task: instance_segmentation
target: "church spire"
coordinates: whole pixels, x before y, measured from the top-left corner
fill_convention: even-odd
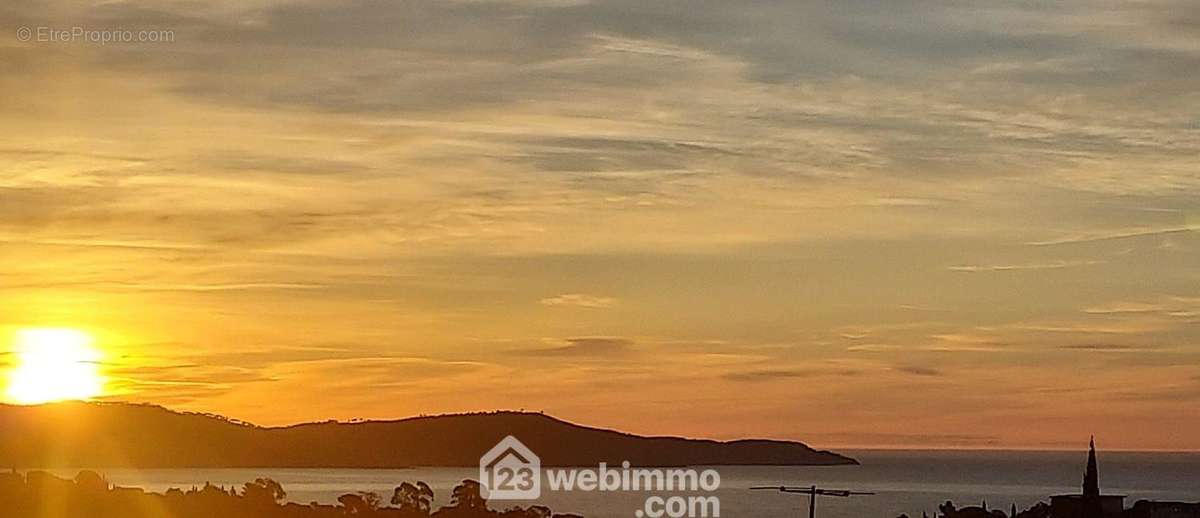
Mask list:
[[[1094,436],[1092,436],[1089,446],[1089,452],[1086,471],[1083,482],[1083,495],[1085,498],[1090,497],[1098,497],[1100,494],[1098,476],[1098,470]]]
[[[1094,436],[1090,440],[1088,460],[1085,476],[1084,477],[1082,499],[1082,509],[1081,518],[1103,518],[1104,514],[1101,500],[1098,477],[1098,472]]]

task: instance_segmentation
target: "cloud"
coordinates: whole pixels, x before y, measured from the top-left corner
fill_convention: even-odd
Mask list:
[[[894,370],[905,373],[925,377],[939,377],[944,376],[944,373],[940,370],[928,367],[912,366],[899,366],[894,368]]]
[[[104,373],[108,378],[106,388],[109,398],[160,401],[164,404],[184,404],[208,398],[218,397],[238,390],[252,383],[269,383],[277,380],[255,367],[212,364],[172,364],[154,363],[139,365],[126,361],[104,366]]]
[[[1155,348],[1140,346],[1114,344],[1075,344],[1060,346],[1058,349],[1079,351],[1100,352],[1137,353],[1151,351]]]
[[[549,348],[527,349],[520,352],[528,355],[554,357],[563,356],[609,357],[623,355],[631,352],[635,342],[629,339],[617,337],[579,337],[563,339],[564,345]]]
[[[829,376],[858,376],[862,371],[851,369],[832,370],[822,369],[759,369],[727,373],[721,376],[725,379],[737,382],[764,382],[793,379],[805,379]]]
[[[540,303],[549,306],[569,306],[587,308],[608,308],[614,306],[617,302],[615,298],[598,296],[576,293],[569,293],[541,299]]]
[[[408,385],[423,381],[446,382],[458,376],[469,375],[492,367],[484,362],[465,360],[453,360],[418,357],[381,356],[377,357],[354,357],[297,361],[271,365],[265,370],[278,377],[288,376],[293,379],[311,379],[316,380],[337,378],[334,384],[362,390]]]
[[[966,447],[974,447],[995,446],[1004,443],[1000,436],[982,434],[926,433],[891,433],[869,432],[851,432],[819,434],[823,442],[837,444],[842,443],[849,444],[903,446],[925,446],[932,445]]]
[[[844,349],[849,352],[887,352],[905,349],[901,346],[890,344],[859,344],[855,345],[849,346]]]
[[[211,284],[172,284],[166,283],[154,284],[117,283],[116,284],[95,286],[99,289],[113,288],[122,290],[141,291],[179,291],[202,292],[245,291],[274,290],[306,290],[323,289],[325,285],[306,283],[233,283]]]
[[[370,169],[360,163],[349,160],[340,160],[308,156],[275,156],[236,151],[216,152],[196,159],[197,165],[218,173],[227,173],[237,175],[264,173],[307,175],[347,175],[366,172]]]
[[[929,336],[938,342],[933,344],[923,345],[916,348],[918,350],[936,352],[994,352],[1003,350],[1002,343],[998,343],[996,338],[991,336],[984,336],[967,333],[942,333]]]
[[[1151,313],[1163,311],[1166,307],[1161,304],[1134,302],[1119,302],[1111,304],[1086,308],[1084,308],[1083,313],[1104,315],[1113,314],[1140,313]]]
[[[1200,297],[1163,296],[1153,301],[1120,301],[1088,307],[1081,310],[1087,314],[1092,315],[1118,317],[1133,317],[1149,315],[1159,315],[1172,318],[1194,318],[1200,310]]]
[[[1045,241],[1030,242],[1029,245],[1043,246],[1082,244],[1103,241],[1113,241],[1153,237],[1162,237],[1195,233],[1198,227],[1192,226],[1187,227],[1133,230],[1086,235],[1071,236]]]
[[[1082,266],[1087,266],[1103,264],[1103,261],[1091,260],[1077,260],[1075,261],[1057,261],[1045,263],[1015,264],[987,265],[959,265],[948,267],[949,270],[957,272],[977,273],[984,272],[999,272],[1033,270],[1050,270]]]

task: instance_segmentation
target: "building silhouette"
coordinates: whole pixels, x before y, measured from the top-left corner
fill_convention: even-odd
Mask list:
[[[1077,495],[1061,495],[1051,496],[1051,518],[1120,518],[1123,512],[1125,496],[1119,495],[1102,495],[1100,491],[1097,458],[1094,437],[1090,440],[1087,464],[1083,480],[1082,493]]]

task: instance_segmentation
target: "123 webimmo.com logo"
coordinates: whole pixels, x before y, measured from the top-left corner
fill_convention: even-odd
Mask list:
[[[484,498],[491,500],[535,500],[541,496],[541,471],[540,458],[531,450],[513,436],[507,436],[480,459],[479,476]]]
[[[720,487],[720,473],[712,469],[699,470],[688,468],[639,468],[626,461],[612,467],[602,461],[596,469],[586,468],[554,469],[542,470],[540,457],[513,436],[507,436],[480,458],[479,477],[482,497],[489,500],[537,500],[542,494],[543,477],[547,480],[549,490],[554,492],[567,491],[652,492],[645,498],[643,507],[634,511],[634,518],[720,518],[720,499],[715,493]]]

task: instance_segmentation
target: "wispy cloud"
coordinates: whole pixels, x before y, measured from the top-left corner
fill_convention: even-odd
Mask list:
[[[899,366],[894,368],[896,371],[908,374],[925,377],[940,377],[945,375],[943,371],[934,368],[917,366]]]
[[[1060,349],[1076,351],[1103,352],[1130,353],[1142,353],[1155,350],[1154,348],[1141,346],[1114,344],[1074,344],[1070,345],[1059,346]]]
[[[978,265],[959,265],[948,267],[951,271],[972,273],[989,272],[1000,272],[1034,270],[1049,270],[1103,264],[1103,261],[1093,260],[1075,260],[1071,261],[1057,261],[1042,263],[1012,264]]]
[[[1200,297],[1163,296],[1151,301],[1120,301],[1084,308],[1083,312],[1090,315],[1133,316],[1151,314],[1160,314],[1168,317],[1185,318],[1194,317],[1200,310]]]
[[[956,333],[933,334],[929,338],[934,339],[933,343],[925,344],[918,347],[919,350],[937,352],[994,352],[1003,350],[1002,345],[996,336],[988,334]]]
[[[851,352],[889,352],[904,349],[902,346],[891,344],[858,344],[846,347],[846,351]]]
[[[561,340],[560,345],[544,348],[525,349],[520,352],[527,355],[555,357],[559,356],[582,356],[611,357],[615,355],[622,355],[632,351],[635,342],[629,338],[615,337],[578,337]]]
[[[1115,314],[1140,313],[1151,313],[1163,311],[1166,307],[1161,304],[1138,302],[1118,302],[1110,304],[1085,308],[1083,313],[1104,315]]]
[[[733,372],[722,375],[725,379],[738,382],[766,382],[779,380],[808,379],[831,376],[843,376],[848,377],[861,375],[863,371],[852,369],[762,369]]]
[[[307,283],[229,283],[207,284],[172,284],[168,283],[156,284],[126,283],[117,283],[110,286],[117,289],[136,291],[170,291],[211,292],[234,291],[279,290],[311,290],[324,288],[324,285]],[[104,284],[98,288],[105,289]]]
[[[569,293],[541,299],[540,303],[549,306],[569,306],[587,308],[606,308],[614,306],[617,302],[616,298],[590,295],[578,293]]]
[[[924,433],[891,433],[869,432],[838,432],[836,433],[818,434],[823,443],[877,446],[915,446],[920,447],[932,444],[959,447],[983,447],[1004,444],[1000,436],[982,434]]]
[[[1030,242],[1029,245],[1042,246],[1080,244],[1101,241],[1110,241],[1150,237],[1164,237],[1181,234],[1188,234],[1200,230],[1200,226],[1187,226],[1183,227],[1156,229],[1133,230],[1073,236],[1043,241]]]

